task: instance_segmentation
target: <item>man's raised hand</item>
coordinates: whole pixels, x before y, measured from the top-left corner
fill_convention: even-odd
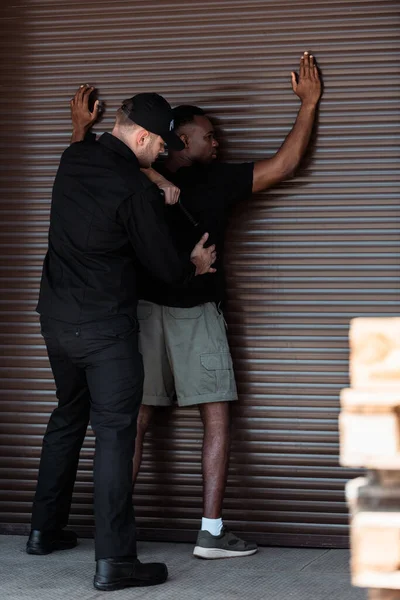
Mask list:
[[[292,87],[295,94],[299,97],[303,104],[316,105],[321,97],[322,89],[319,73],[315,61],[314,57],[307,52],[305,52],[301,58],[298,77],[294,71],[291,75],[292,79]]]

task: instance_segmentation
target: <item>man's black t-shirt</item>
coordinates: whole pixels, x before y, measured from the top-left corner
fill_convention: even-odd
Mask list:
[[[209,233],[209,240],[206,245],[216,244],[218,256],[215,266],[218,271],[214,274],[209,274],[195,277],[185,287],[164,284],[153,278],[147,271],[142,271],[140,278],[140,298],[162,305],[177,307],[192,307],[207,302],[220,302],[224,297],[223,253],[225,232],[231,210],[237,202],[250,196],[252,192],[254,163],[235,164],[223,163],[213,163],[209,165],[196,164],[190,167],[183,167],[174,173],[167,171],[162,164],[156,166],[158,171],[181,189],[181,203],[190,213],[198,224],[194,226],[179,205],[165,206],[165,217],[178,250],[182,252],[190,252],[205,231]]]

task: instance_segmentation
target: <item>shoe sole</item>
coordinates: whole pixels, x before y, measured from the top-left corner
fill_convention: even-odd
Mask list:
[[[205,548],[200,546],[196,546],[193,551],[193,555],[199,558],[208,559],[220,559],[227,558],[242,557],[249,556],[255,554],[258,550],[258,548],[250,550],[244,551],[239,551],[229,550],[214,548]]]
[[[155,580],[149,582],[145,581],[133,581],[130,579],[122,579],[115,582],[107,583],[101,583],[96,581],[96,576],[94,579],[94,587],[101,591],[115,591],[120,590],[131,587],[147,587],[155,585],[159,585],[163,583],[167,580],[168,574]]]
[[[33,555],[47,555],[55,551],[58,551],[71,549],[77,546],[77,542],[73,542],[69,543],[59,544],[55,544],[47,548],[36,547],[32,546],[26,546],[26,553]]]

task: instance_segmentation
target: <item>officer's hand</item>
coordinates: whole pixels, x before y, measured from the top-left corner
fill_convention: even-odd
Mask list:
[[[74,133],[82,135],[81,139],[83,139],[86,133],[99,117],[100,111],[100,105],[99,100],[96,100],[92,111],[89,110],[89,99],[91,94],[95,88],[86,84],[80,86],[75,95],[70,102],[72,124],[73,124]]]
[[[158,184],[158,186],[163,193],[166,205],[172,205],[176,204],[179,200],[180,194],[180,189],[166,179]]]
[[[318,69],[315,63],[314,57],[307,52],[304,52],[300,62],[299,76],[297,77],[296,73],[292,71],[292,86],[293,90],[303,103],[309,104],[315,106],[318,102],[321,96],[322,88],[320,79]]]
[[[191,254],[191,261],[195,264],[196,268],[196,275],[200,275],[208,273],[215,273],[216,269],[211,267],[214,262],[215,262],[217,254],[215,249],[215,245],[212,245],[207,248],[204,248],[204,245],[208,239],[209,235],[208,233],[205,233],[196,245],[193,250]]]

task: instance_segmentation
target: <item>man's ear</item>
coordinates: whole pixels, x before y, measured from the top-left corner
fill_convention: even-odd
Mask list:
[[[185,134],[180,134],[179,137],[184,144],[186,149],[189,145],[189,139],[187,135]]]
[[[139,129],[136,136],[136,141],[139,148],[142,148],[146,146],[150,134],[147,130],[143,129]]]

